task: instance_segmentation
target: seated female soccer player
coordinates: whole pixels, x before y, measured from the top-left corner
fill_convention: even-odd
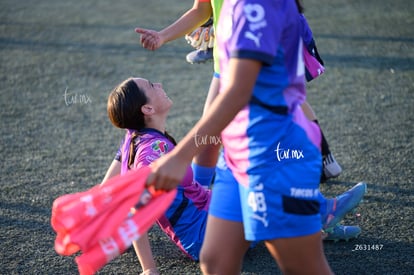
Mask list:
[[[169,111],[173,103],[164,90],[161,83],[153,83],[143,78],[128,78],[113,89],[108,98],[107,113],[114,126],[121,128],[127,131],[122,145],[107,172],[102,184],[110,178],[116,175],[125,173],[129,169],[136,169],[143,166],[149,166],[152,162],[173,149],[176,143],[174,139],[166,132],[166,122]],[[193,180],[192,168],[189,166],[185,177],[177,189],[177,196],[163,217],[156,222],[173,242],[189,257],[194,260],[199,260],[199,254],[203,242],[207,219],[211,192]],[[358,184],[354,188],[335,198],[327,200],[327,208],[323,210],[321,215],[324,228],[331,227],[340,232],[355,230],[355,238],[360,231],[358,226],[346,226],[335,224],[343,218],[345,214],[357,206],[362,198],[360,190],[364,189],[364,184]],[[144,235],[137,241],[133,243],[144,274],[159,274],[152,254],[148,236]]]

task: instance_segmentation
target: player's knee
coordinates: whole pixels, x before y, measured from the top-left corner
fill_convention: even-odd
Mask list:
[[[204,249],[202,249],[200,253],[200,267],[204,275],[205,274],[213,274],[214,272],[214,267],[217,267],[217,260],[215,256],[214,258],[214,253],[209,252],[211,251],[207,251]]]
[[[204,274],[227,275],[236,275],[240,274],[242,261],[241,259],[234,259],[234,257],[226,257],[220,253],[216,251],[217,252],[211,251],[204,251],[200,256],[200,267],[203,273]]]

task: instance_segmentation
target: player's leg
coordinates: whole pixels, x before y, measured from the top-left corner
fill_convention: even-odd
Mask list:
[[[206,230],[205,237],[200,255],[200,265],[204,274],[240,274],[243,257],[249,246],[249,242],[245,241],[240,202],[239,189],[239,185],[226,165],[223,156],[220,156],[217,166],[217,172],[211,200]]]
[[[307,101],[305,101],[301,106],[302,109],[305,115],[309,120],[313,121],[317,119],[315,112],[313,110]]]
[[[195,180],[204,186],[209,186],[214,176],[215,172],[215,168],[221,146],[220,137],[207,137],[203,140],[207,143],[205,147],[199,154],[194,157],[192,165]],[[207,97],[204,105],[203,114],[204,115],[217,95],[219,90],[219,78],[215,75],[212,79],[210,85]]]
[[[240,274],[242,265],[243,257],[249,246],[249,242],[244,240],[244,235],[243,224],[239,222],[230,221],[214,217],[210,215],[208,218],[207,227],[204,241],[200,256],[200,266],[203,274],[231,275],[233,274],[237,275]]]
[[[219,90],[220,81],[219,76],[218,74],[214,74],[210,83],[209,91],[208,92],[204,105],[203,111],[203,115],[206,114],[207,110],[211,105],[215,98],[217,97]]]
[[[322,139],[321,145],[323,160],[322,158],[323,164],[323,170],[321,178],[321,182],[324,182],[330,178],[338,177],[342,171],[342,167],[338,164],[331,151],[328,143],[320,126],[320,133],[321,131]],[[315,122],[319,125],[316,115],[312,108],[306,100],[301,106],[303,111],[308,119]]]
[[[320,231],[311,235],[292,238],[283,238],[264,242],[270,253],[277,262],[283,274],[332,274],[330,267],[324,254],[322,241]]]

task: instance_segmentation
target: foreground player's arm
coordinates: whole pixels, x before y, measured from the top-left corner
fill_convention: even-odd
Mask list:
[[[211,17],[212,13],[212,8],[210,2],[202,2],[195,0],[192,8],[185,13],[177,20],[173,23],[162,30],[158,32],[157,31],[140,28],[136,28],[135,31],[140,34],[141,34],[140,41],[143,47],[149,50],[156,50],[164,44],[168,42],[179,38],[184,36],[207,21]]]
[[[232,58],[229,62],[229,71],[228,80],[225,87],[223,85],[223,92],[219,94],[212,104],[208,111],[175,148],[174,150],[153,163],[152,168],[152,172],[147,180],[147,184],[154,184],[157,189],[161,189],[170,190],[177,186],[185,174],[187,167],[193,158],[204,146],[196,143],[195,136],[216,136],[220,135],[222,130],[226,127],[240,110],[247,105],[251,97],[253,88],[262,65],[260,62],[248,59],[240,59]]]

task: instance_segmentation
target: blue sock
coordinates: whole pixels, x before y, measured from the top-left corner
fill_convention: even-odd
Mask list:
[[[209,167],[201,166],[193,162],[191,165],[192,167],[195,181],[208,188],[209,187],[210,187],[211,182],[215,173],[215,166],[213,167]]]

